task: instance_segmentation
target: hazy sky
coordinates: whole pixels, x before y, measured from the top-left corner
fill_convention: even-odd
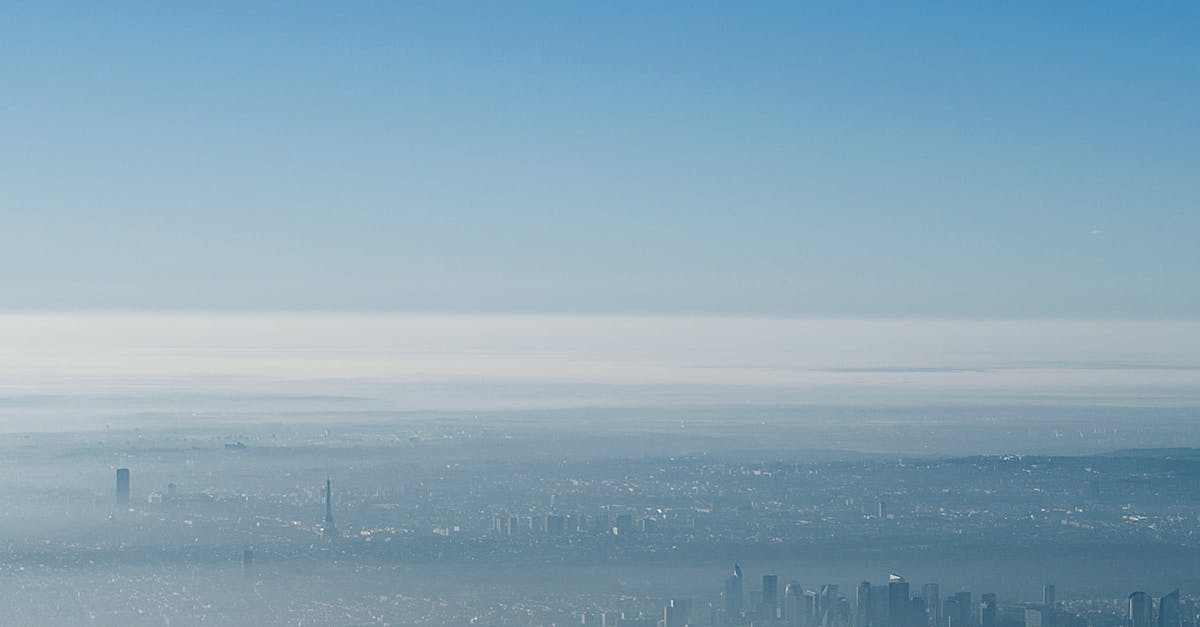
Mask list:
[[[402,310],[769,313],[782,315],[1200,317],[1197,193],[1200,189],[1200,5],[1189,3],[662,3],[44,2],[0,6],[0,307],[373,308]]]
[[[664,316],[122,313],[0,314],[0,431],[99,426],[116,416],[231,415],[262,419],[310,414],[324,420],[340,412],[452,411],[583,408],[660,408],[687,417],[685,408],[718,407],[729,421],[752,419],[761,407],[788,408],[796,419],[812,418],[800,408],[816,406],[887,407],[906,417],[905,407],[1019,407],[1024,418],[1042,417],[1032,406],[1071,408],[1158,408],[1193,423],[1200,402],[1200,321],[871,320]]]

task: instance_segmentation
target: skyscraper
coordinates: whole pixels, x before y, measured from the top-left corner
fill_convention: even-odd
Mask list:
[[[1055,605],[1056,607],[1055,588],[1054,584],[1046,584],[1043,588],[1042,619],[1041,618],[1043,627],[1054,627],[1057,623]]]
[[[118,468],[116,471],[116,497],[118,504],[128,504],[130,501],[130,472],[128,468]]]
[[[725,580],[725,617],[727,622],[736,622],[740,616],[742,611],[743,591],[742,570],[739,565],[735,564],[733,574]]]
[[[1150,627],[1152,616],[1152,603],[1151,598],[1144,592],[1138,591],[1131,594],[1128,601],[1128,623],[1129,627]]]
[[[664,609],[664,618],[663,622],[666,627],[685,627],[688,623],[690,619],[691,599],[671,599],[668,604]]]
[[[774,620],[777,614],[776,610],[778,603],[777,576],[772,574],[763,575],[762,582],[762,597],[760,607],[760,613],[768,620]]]
[[[1180,599],[1180,591],[1176,589],[1161,598],[1159,602],[1158,627],[1181,627],[1182,623],[1182,615]]]
[[[955,618],[956,623],[964,627],[970,625],[972,613],[971,595],[969,591],[959,591],[952,596],[956,599],[957,610],[958,614]]]
[[[804,591],[800,583],[796,581],[792,581],[785,587],[784,617],[788,625],[792,627],[800,627],[805,624],[804,615]]]
[[[244,549],[242,559],[243,573],[244,577],[249,577],[252,575],[253,557],[253,552],[252,548],[248,547]]]
[[[868,622],[870,627],[887,627],[889,623],[888,610],[889,608],[888,587],[884,585],[872,585],[870,589],[870,609]]]
[[[922,586],[922,595],[924,599],[930,623],[936,627],[941,627],[941,623],[940,619],[941,609],[940,588],[938,583],[927,583]]]
[[[901,576],[893,574],[889,577],[888,592],[888,627],[912,627],[909,585]]]
[[[324,527],[322,531],[325,536],[331,535],[334,531],[334,526],[332,506],[331,481],[328,477],[325,486],[325,500],[326,510]]]
[[[822,627],[834,627],[838,621],[838,602],[839,596],[837,584],[826,584],[822,586],[820,602],[820,617],[819,624]]]
[[[999,627],[999,615],[996,593],[984,593],[981,595],[980,610],[980,619],[979,621],[980,627]]]
[[[871,604],[871,586],[869,581],[863,581],[858,585],[856,593],[854,627],[869,627],[870,622]]]
[[[959,607],[959,600],[956,596],[952,595],[943,600],[942,613],[942,624],[936,627],[967,627],[961,623]]]

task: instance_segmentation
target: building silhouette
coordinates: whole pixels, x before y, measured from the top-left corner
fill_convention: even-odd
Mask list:
[[[1182,616],[1180,596],[1180,591],[1176,589],[1160,598],[1159,602],[1158,623],[1158,627],[1181,627],[1182,623]]]
[[[888,627],[913,627],[911,619],[911,606],[909,584],[901,576],[893,574],[889,576],[888,591]]]
[[[871,585],[869,581],[861,581],[856,588],[854,627],[869,627],[871,612]]]
[[[116,471],[116,497],[118,504],[127,505],[130,501],[130,472],[128,468],[118,468]]]
[[[941,613],[940,585],[936,583],[927,583],[922,586],[922,596],[924,599],[928,616],[928,622],[933,625],[940,627],[941,623],[940,617]]]
[[[1130,595],[1128,601],[1128,623],[1129,627],[1151,627],[1152,617],[1152,600],[1146,592],[1138,591]]]
[[[727,622],[734,622],[739,618],[742,612],[743,592],[743,577],[742,570],[739,565],[735,564],[733,574],[725,580],[725,617]]]
[[[980,618],[979,623],[980,627],[999,627],[999,612],[996,593],[983,593],[981,597],[979,611]]]
[[[800,627],[805,624],[805,598],[803,588],[799,582],[793,580],[785,587],[784,616],[787,625],[794,627]]]
[[[243,550],[242,561],[243,577],[251,577],[253,568],[253,548],[248,547]]]
[[[325,486],[325,501],[326,509],[324,526],[322,530],[323,535],[330,536],[334,531],[334,525],[332,505],[331,480],[327,478]]]
[[[778,583],[777,576],[772,574],[763,575],[762,582],[762,595],[759,610],[761,616],[768,620],[774,620],[776,616],[776,610],[778,603]]]
[[[691,599],[671,599],[664,609],[664,618],[663,622],[666,627],[684,627],[690,622],[691,606]]]

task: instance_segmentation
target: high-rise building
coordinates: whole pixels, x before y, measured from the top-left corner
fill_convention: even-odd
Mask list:
[[[805,627],[818,627],[820,622],[821,606],[820,592],[816,590],[806,590],[804,594],[804,606],[803,619],[801,624]]]
[[[1043,618],[1043,611],[1039,608],[1026,608],[1024,614],[1025,619],[1024,623],[1025,627],[1044,627],[1042,620]]]
[[[251,547],[248,547],[244,549],[242,557],[242,565],[244,578],[252,576],[253,558],[253,551]]]
[[[999,627],[999,612],[998,608],[997,597],[995,593],[984,593],[981,595],[980,608],[980,618],[979,623],[980,627]]]
[[[1042,604],[1045,609],[1051,610],[1055,607],[1056,601],[1056,592],[1054,584],[1047,584],[1043,586],[1043,599]]]
[[[820,619],[818,622],[821,627],[835,627],[839,621],[838,612],[838,602],[839,596],[837,584],[826,584],[822,586],[820,600]]]
[[[909,611],[910,624],[916,627],[928,627],[927,618],[926,603],[924,597],[916,596],[911,599]]]
[[[959,599],[952,595],[943,600],[942,609],[942,624],[936,627],[967,627],[961,623],[959,607]]]
[[[901,576],[893,574],[889,577],[888,592],[888,627],[913,627],[911,619],[911,606],[909,584]]]
[[[671,599],[664,609],[664,623],[665,627],[685,627],[690,621],[691,599]]]
[[[922,586],[922,596],[924,599],[928,616],[928,623],[936,627],[940,627],[940,615],[941,609],[940,588],[938,583],[927,583]]]
[[[968,627],[971,623],[972,609],[971,594],[967,591],[959,591],[952,596],[956,599],[957,614],[954,618],[955,624],[959,625],[963,627]]]
[[[855,614],[853,623],[855,627],[869,627],[870,623],[871,603],[871,586],[869,581],[863,581],[857,586],[855,602]]]
[[[787,624],[791,627],[801,627],[805,625],[804,612],[805,605],[804,592],[803,588],[800,583],[796,581],[792,581],[785,587],[784,618]]]
[[[1180,597],[1180,591],[1177,588],[1159,599],[1158,627],[1181,627],[1182,623],[1182,615]]]
[[[1152,618],[1152,600],[1145,592],[1137,591],[1130,595],[1128,601],[1128,623],[1129,627],[1150,627]]]
[[[888,627],[889,621],[888,611],[889,607],[889,591],[888,586],[882,585],[872,585],[870,589],[870,600],[869,627]]]
[[[332,503],[331,481],[328,477],[325,486],[325,503],[326,507],[325,522],[322,531],[324,535],[331,535],[334,531],[334,525]]]
[[[762,576],[762,596],[759,610],[761,615],[768,620],[773,620],[776,618],[778,602],[777,575],[767,574]]]
[[[116,497],[118,504],[128,504],[130,501],[130,470],[127,468],[118,468],[116,471]]]
[[[735,564],[733,574],[725,580],[725,618],[727,622],[736,622],[739,618],[742,612],[743,592],[743,581],[742,570],[739,565]]]

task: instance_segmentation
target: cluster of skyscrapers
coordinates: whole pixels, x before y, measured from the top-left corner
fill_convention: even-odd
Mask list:
[[[777,575],[762,575],[761,592],[752,599],[747,599],[744,574],[740,566],[735,564],[733,573],[725,580],[723,622],[732,625],[776,624],[792,627],[1086,627],[1086,623],[1061,610],[1057,602],[1055,585],[1044,585],[1041,603],[1026,603],[1005,614],[1001,613],[996,594],[983,592],[976,608],[970,592],[960,591],[942,598],[938,583],[928,583],[915,592],[903,577],[893,574],[885,585],[875,585],[865,580],[857,586],[853,601],[840,595],[837,584],[826,584],[816,588],[806,588],[796,581],[787,584],[780,599]],[[1127,627],[1182,627],[1183,621],[1179,589],[1175,590],[1155,601],[1144,592],[1134,592],[1129,598]]]

